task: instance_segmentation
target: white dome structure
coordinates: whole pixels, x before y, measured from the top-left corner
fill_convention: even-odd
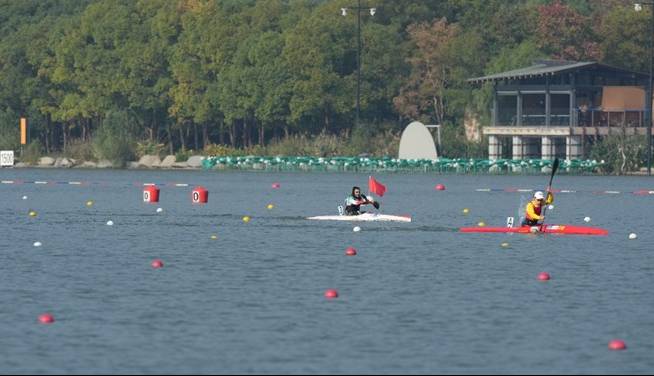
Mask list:
[[[426,126],[420,122],[413,122],[407,126],[402,135],[399,150],[399,159],[419,159],[434,160],[438,159],[436,147],[432,135]]]

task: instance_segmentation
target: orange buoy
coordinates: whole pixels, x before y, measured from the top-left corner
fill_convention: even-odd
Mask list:
[[[160,189],[154,185],[151,185],[146,187],[143,192],[143,199],[145,203],[149,203],[153,204],[159,202],[160,194]]]
[[[195,204],[206,204],[208,201],[208,191],[203,187],[200,186],[195,188],[192,192],[192,203]]]

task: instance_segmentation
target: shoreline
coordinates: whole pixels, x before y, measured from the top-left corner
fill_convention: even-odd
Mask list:
[[[377,173],[413,173],[469,175],[541,175],[551,173],[551,160],[493,160],[451,159],[443,158],[436,160],[403,160],[387,157],[383,158],[367,157],[291,157],[227,156],[223,157],[194,155],[182,162],[177,162],[175,155],[168,155],[162,160],[159,156],[147,155],[136,161],[127,162],[122,166],[116,166],[108,160],[94,161],[81,161],[63,157],[43,157],[35,164],[20,162],[5,168],[16,169],[81,169],[94,170],[99,169],[185,171],[241,171],[264,172],[332,172]],[[594,176],[615,176],[596,171],[602,165],[594,161],[564,161],[560,172],[567,175]],[[647,176],[646,168],[639,171],[626,173],[621,176]]]

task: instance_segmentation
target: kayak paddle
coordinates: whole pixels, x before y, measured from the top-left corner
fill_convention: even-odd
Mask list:
[[[549,183],[547,190],[546,202],[544,203],[547,203],[547,198],[549,198],[551,189],[552,187],[554,177],[560,165],[560,161],[559,158],[555,158],[555,160],[553,164],[552,169],[551,175]],[[547,210],[548,206],[546,205],[543,209],[543,215],[541,216],[545,217],[545,214]],[[541,224],[541,232],[544,225],[544,221],[543,219],[543,224]]]

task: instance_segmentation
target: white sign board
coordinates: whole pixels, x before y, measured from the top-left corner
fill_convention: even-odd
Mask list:
[[[0,151],[0,167],[13,167],[14,165],[14,151]]]

